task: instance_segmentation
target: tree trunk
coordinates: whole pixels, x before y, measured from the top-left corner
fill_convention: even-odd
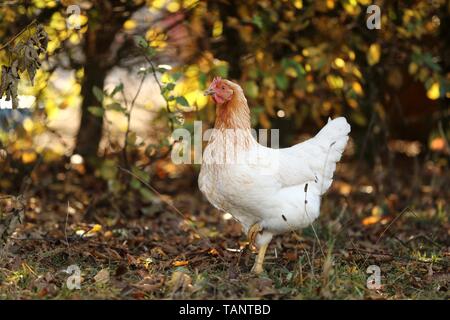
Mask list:
[[[229,62],[229,72],[228,77],[231,79],[240,80],[242,73],[241,58],[245,55],[246,51],[245,46],[238,31],[234,28],[231,28],[225,23],[223,31],[223,42],[219,44],[219,48],[217,48],[215,55],[220,59]],[[216,3],[219,10],[221,20],[226,22],[228,17],[239,17],[237,10],[239,6],[239,2],[233,1],[230,2],[226,1],[221,1]],[[229,48],[233,48],[233,50],[229,50]]]
[[[98,63],[92,63],[88,62],[85,66],[85,71],[81,94],[83,96],[83,100],[81,108],[81,120],[76,143],[75,152],[88,159],[96,158],[99,145],[101,140],[103,128],[103,118],[95,115],[87,109],[92,106],[100,106],[100,102],[96,98],[92,91],[95,86],[101,89],[103,89],[105,79],[108,70],[99,66]]]
[[[103,126],[103,118],[95,115],[89,111],[89,107],[94,106],[102,107],[101,102],[99,102],[93,93],[93,88],[96,87],[103,91],[104,82],[108,72],[114,64],[111,55],[111,46],[117,33],[120,29],[123,22],[121,19],[111,19],[106,21],[98,20],[94,13],[89,18],[89,23],[85,38],[83,49],[85,57],[84,70],[84,77],[81,92],[83,99],[81,110],[81,120],[74,152],[81,155],[88,160],[93,160],[97,157],[97,153],[102,136]],[[105,19],[110,16],[111,7],[107,10],[103,7],[101,18]]]

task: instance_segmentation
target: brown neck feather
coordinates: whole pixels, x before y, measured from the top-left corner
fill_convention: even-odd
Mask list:
[[[238,85],[233,85],[234,93],[231,99],[227,102],[221,105],[217,105],[216,110],[216,114],[215,129],[251,129],[250,114],[250,110],[248,106],[247,101],[242,90]]]

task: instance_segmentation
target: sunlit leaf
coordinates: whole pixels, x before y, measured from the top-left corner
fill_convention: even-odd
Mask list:
[[[440,96],[440,87],[438,82],[434,82],[430,87],[427,92],[427,97],[432,100],[435,100],[439,98]]]
[[[176,102],[181,105],[187,107],[189,106],[189,103],[187,99],[183,96],[178,96],[180,97],[176,97]]]
[[[119,103],[115,102],[110,104],[109,104],[105,106],[105,109],[110,110],[116,111],[124,113],[127,110]]]
[[[98,102],[102,103],[104,98],[104,94],[102,90],[96,86],[94,86],[92,90],[94,95],[96,98]]]
[[[32,163],[32,162],[36,161],[37,157],[36,153],[34,152],[24,152],[22,155],[22,162],[26,164],[28,163]]]
[[[259,90],[258,86],[255,81],[248,81],[244,83],[244,91],[247,96],[251,98],[257,98],[259,94]]]
[[[135,20],[131,19],[126,21],[125,20],[124,26],[123,24],[125,30],[132,30],[136,28],[137,24]]]
[[[370,45],[367,55],[367,60],[369,65],[371,65],[371,66],[376,64],[380,61],[381,53],[381,46],[377,43],[375,43]]]
[[[92,107],[88,107],[88,111],[94,115],[98,117],[103,117],[104,111],[104,109],[100,107],[94,106],[90,106]]]

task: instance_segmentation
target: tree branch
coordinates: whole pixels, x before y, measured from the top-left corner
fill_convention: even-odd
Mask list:
[[[0,46],[0,50],[2,50],[4,49],[13,42],[19,37],[26,31],[34,24],[38,21],[35,19],[30,23],[17,34],[14,36],[4,44],[5,45]]]

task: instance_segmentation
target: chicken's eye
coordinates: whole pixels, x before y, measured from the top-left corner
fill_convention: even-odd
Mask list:
[[[226,87],[222,86],[222,90],[225,90],[225,88]]]

